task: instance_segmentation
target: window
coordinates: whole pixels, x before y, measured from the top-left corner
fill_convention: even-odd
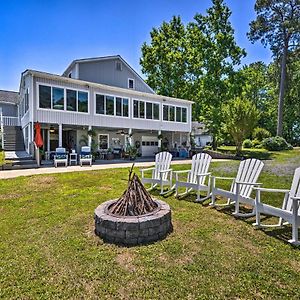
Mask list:
[[[152,103],[148,102],[146,104],[146,118],[148,119],[152,119]]]
[[[133,103],[134,117],[134,118],[138,118],[139,117],[138,110],[139,101],[138,100],[134,100]]]
[[[114,97],[110,96],[106,96],[106,115],[114,115]]]
[[[173,106],[169,106],[169,121],[175,121],[175,107]]]
[[[129,115],[129,100],[127,98],[123,98],[123,115],[124,117],[128,117]]]
[[[39,85],[39,107],[42,108],[51,108],[51,88],[52,87],[48,86]]]
[[[174,122],[174,121],[178,122],[182,122],[186,123],[187,121],[187,108],[183,107],[174,106],[170,105],[163,105],[163,120],[165,121],[169,121]]]
[[[128,117],[129,113],[129,103],[128,98],[117,97],[106,95],[96,94],[96,114],[104,114],[114,116],[119,116]]]
[[[87,114],[88,110],[88,93],[86,92],[78,91],[78,112],[86,112]]]
[[[130,89],[134,89],[134,79],[128,78],[128,88]]]
[[[153,119],[155,120],[159,120],[159,104],[155,104],[154,102],[153,107]]]
[[[167,105],[163,105],[163,119],[164,121],[168,121],[169,117],[168,116],[168,106]]]
[[[109,147],[109,136],[106,134],[99,134],[98,136],[98,140],[99,150],[107,150]]]
[[[182,122],[187,122],[187,108],[182,108]]]
[[[70,111],[77,111],[77,91],[75,90],[71,90],[67,89],[66,91],[67,103],[67,110]]]
[[[144,118],[145,116],[145,102],[143,101],[139,101],[139,118]]]
[[[116,116],[122,116],[122,98],[118,97],[116,97]]]
[[[74,90],[70,89],[66,89],[58,87],[54,87],[39,85],[39,107],[45,109],[51,109],[77,112],[81,112],[88,113],[88,92]],[[66,97],[66,102],[65,100]]]
[[[176,107],[176,122],[181,122],[181,107]]]

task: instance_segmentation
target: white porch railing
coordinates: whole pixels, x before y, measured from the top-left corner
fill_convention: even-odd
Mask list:
[[[3,121],[2,108],[0,108],[0,135],[1,145],[1,149],[4,149],[4,134]]]
[[[3,120],[3,126],[18,126],[20,125],[19,118],[17,117],[6,116],[2,116]]]

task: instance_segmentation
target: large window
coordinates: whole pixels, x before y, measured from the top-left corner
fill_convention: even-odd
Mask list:
[[[163,105],[163,119],[164,121],[168,121],[175,122],[173,121],[186,123],[187,121],[187,109],[186,107],[182,107],[169,105]]]
[[[39,107],[42,108],[46,108],[50,109],[51,107],[51,88],[50,86],[46,86],[40,85],[39,88]]]
[[[66,93],[67,101],[67,110],[70,111],[77,111],[77,91],[75,90],[71,90],[67,89]]]
[[[141,119],[147,118],[145,119],[159,120],[159,114],[160,116],[159,109],[159,104],[157,103],[148,102],[137,100],[133,100],[133,112],[134,118],[143,118]]]
[[[129,103],[128,98],[117,97],[106,95],[96,94],[96,114],[101,114],[115,116],[119,116],[128,117],[129,115]]]
[[[88,110],[88,93],[86,92],[78,91],[78,111],[81,112],[86,112],[87,114]]]
[[[52,90],[52,108],[55,109],[60,110],[64,110],[64,89],[60,88],[53,87]]]
[[[39,85],[39,107],[45,109],[51,109],[68,111],[88,113],[88,92],[62,88],[53,86],[54,87],[42,85]]]

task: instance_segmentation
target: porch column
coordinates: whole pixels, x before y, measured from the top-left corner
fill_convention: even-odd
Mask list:
[[[182,133],[180,132],[179,140],[180,142],[180,146],[182,146]]]
[[[88,146],[91,147],[92,141],[92,136],[90,135],[88,135]],[[89,131],[92,130],[92,126],[88,126],[88,129]]]
[[[190,140],[191,142],[190,135],[188,132],[187,137],[187,146],[190,147],[191,145]]]
[[[132,145],[132,128],[129,128],[128,134],[129,136],[129,143],[131,147]]]
[[[63,130],[62,124],[59,124],[59,131],[58,129],[59,137],[59,147],[62,147],[62,130],[63,132],[62,128]]]
[[[161,141],[162,141],[159,137],[158,142],[158,147],[161,148],[161,143],[162,145]],[[162,134],[160,129],[159,131],[158,129],[158,136],[160,136]]]
[[[50,129],[47,129],[47,151],[50,152],[50,136],[51,132],[50,134]]]

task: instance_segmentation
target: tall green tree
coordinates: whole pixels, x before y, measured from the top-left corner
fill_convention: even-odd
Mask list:
[[[187,25],[187,45],[188,69],[191,78],[193,78],[191,93],[192,97],[196,102],[194,109],[194,118],[197,119],[201,118],[206,124],[213,136],[213,148],[216,149],[217,145],[217,140],[222,127],[223,117],[223,106],[233,95],[236,90],[235,87],[236,76],[235,67],[239,65],[242,57],[246,55],[245,50],[240,48],[236,43],[234,37],[234,30],[230,22],[231,10],[225,5],[223,0],[213,0],[213,5],[207,11],[207,15],[196,14],[194,21]]]
[[[236,98],[227,104],[224,109],[224,113],[226,118],[225,125],[225,130],[231,135],[235,142],[237,155],[241,155],[242,145],[245,138],[251,134],[257,123],[259,116],[259,112],[255,106],[252,102],[246,99]]]
[[[260,40],[264,46],[269,45],[274,57],[278,57],[281,61],[280,72],[280,77],[278,107],[277,135],[283,136],[283,108],[287,74],[287,63],[289,51],[299,48],[300,36],[300,0],[256,0],[255,9],[258,18],[250,23],[250,31],[248,34],[249,39],[253,42]]]
[[[170,22],[163,22],[159,28],[153,28],[150,33],[151,37],[151,41],[150,44],[144,43],[141,48],[142,54],[140,61],[142,67],[142,71],[147,77],[146,82],[159,94],[175,97],[183,98],[187,98],[186,65],[186,47],[185,42],[186,30],[179,16],[174,16]]]

